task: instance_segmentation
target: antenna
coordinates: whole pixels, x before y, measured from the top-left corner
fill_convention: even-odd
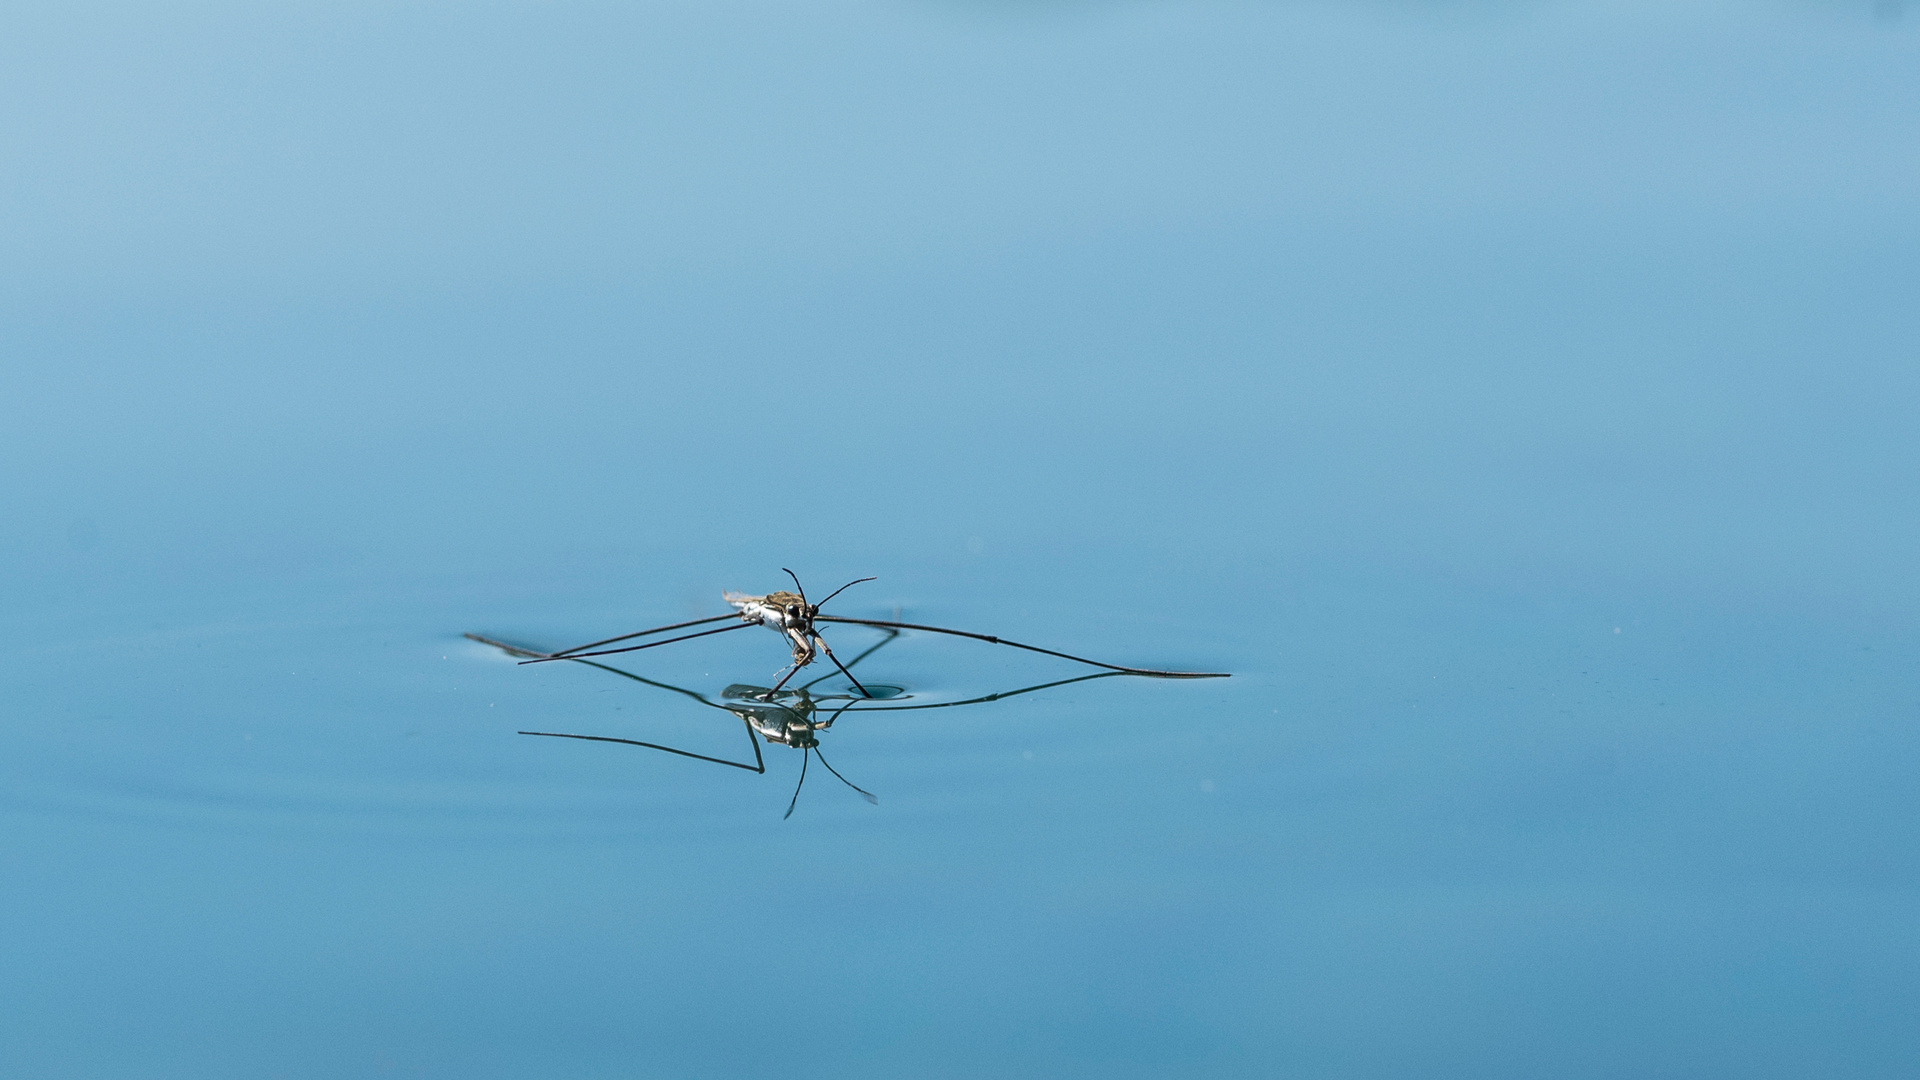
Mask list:
[[[835,590],[831,593],[817,605],[812,605],[816,608],[823,606],[846,589],[853,585],[878,579],[875,577],[867,577],[852,581]]]
[[[782,567],[783,571],[788,573],[791,579],[793,579],[800,594],[803,604],[807,604],[807,600],[804,589],[796,575],[789,569]]]

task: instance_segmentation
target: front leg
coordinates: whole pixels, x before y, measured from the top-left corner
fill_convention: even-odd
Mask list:
[[[801,664],[797,662],[788,668],[784,675],[766,692],[766,696],[770,701],[772,696],[778,693],[791,678],[801,670]]]
[[[826,654],[836,667],[851,681],[862,697],[868,697],[872,696],[847,667],[839,661],[827,643],[816,633],[812,639]]]
[[[792,644],[794,663],[796,670],[811,663],[815,656],[815,650],[812,642],[807,635],[803,633],[797,628],[790,627],[784,631]]]

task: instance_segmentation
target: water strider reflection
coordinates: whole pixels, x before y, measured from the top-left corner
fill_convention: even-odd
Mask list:
[[[596,660],[561,656],[469,632],[464,636],[517,657],[554,658],[593,668],[646,686],[684,696],[704,706],[729,713],[744,723],[754,760],[750,763],[701,754],[670,746],[620,737],[566,732],[520,731],[523,735],[564,738],[641,747],[763,774],[767,769],[759,746],[762,740],[803,751],[802,771],[784,818],[792,816],[805,781],[808,761],[816,756],[833,775],[873,804],[878,797],[847,780],[826,760],[820,749],[819,734],[830,730],[846,714],[940,709],[979,705],[1062,686],[1108,678],[1137,677],[1121,671],[1102,671],[958,700],[910,704],[873,704],[877,702],[912,700],[904,687],[873,683],[856,684],[867,693],[861,695],[851,685],[842,692],[816,692],[815,688],[832,677],[832,673],[793,688],[772,688],[733,683],[721,691],[717,701],[697,691],[651,679]],[[884,638],[844,664],[852,669],[900,636],[901,631],[888,629]]]

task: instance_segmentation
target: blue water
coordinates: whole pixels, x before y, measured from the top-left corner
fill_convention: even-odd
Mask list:
[[[1910,1077],[1920,1066],[1908,1019],[1920,1005],[1920,618],[1920,15],[1896,3],[1322,3],[377,6],[22,9],[0,46],[0,903],[0,1072],[34,1077],[656,1077],[721,1076]],[[529,729],[632,739],[751,762],[738,718],[687,696],[574,664],[519,665],[464,631],[553,647],[725,611],[720,591],[786,588],[785,566],[817,593],[867,574],[831,611],[968,629],[1123,664],[1232,671],[1225,680],[1096,679],[957,708],[843,714],[818,741],[853,791],[815,764],[787,820],[802,753],[763,741],[765,775],[618,744],[524,737]],[[856,666],[910,705],[960,701],[1087,673],[1074,664],[955,638],[907,633]],[[623,670],[709,698],[778,678],[787,650],[758,629],[617,657]],[[842,656],[880,640],[852,626],[827,631]]]

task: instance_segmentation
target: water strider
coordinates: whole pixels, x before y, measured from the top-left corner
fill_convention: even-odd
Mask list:
[[[735,612],[647,629],[552,652],[543,652],[472,633],[465,636],[523,658],[523,664],[569,661],[585,664],[655,687],[679,693],[711,707],[727,711],[744,721],[755,758],[753,765],[637,740],[584,734],[524,731],[520,734],[635,745],[764,774],[759,739],[803,750],[801,778],[787,811],[790,817],[806,774],[806,761],[815,755],[838,778],[871,801],[876,797],[843,778],[820,754],[818,734],[848,712],[899,711],[977,704],[1075,682],[1125,675],[1165,678],[1220,678],[1228,673],[1180,672],[1110,664],[984,634],[892,620],[872,620],[822,614],[821,607],[848,588],[874,578],[862,578],[845,584],[817,604],[809,601],[797,576],[787,569],[797,592],[776,591],[761,596],[725,591],[722,596]],[[854,709],[855,704],[898,696],[898,688],[863,685],[850,669],[898,636],[905,629],[957,636],[1016,648],[1106,669],[1099,673],[956,702],[918,705],[870,706]],[[772,687],[728,686],[718,703],[694,691],[657,682],[595,661],[590,658],[633,652],[757,625],[779,632],[790,647],[792,663]],[[820,634],[819,623],[843,623],[881,629],[888,636],[847,663],[842,663]],[[811,689],[821,678],[787,691],[786,683],[823,654],[851,681],[854,695],[815,695]],[[732,625],[619,648],[600,648],[619,642],[732,619],[740,620]],[[817,718],[827,702],[841,701],[824,720]]]
[[[914,630],[962,637],[1062,658],[1124,674],[1163,678],[1223,678],[1230,673],[1183,672],[1140,668],[1106,663],[984,634],[899,621],[863,619],[821,614],[821,606],[853,585],[876,579],[862,578],[845,584],[818,603],[809,603],[799,579],[790,569],[782,568],[793,579],[798,592],[777,591],[758,596],[726,591],[722,598],[736,609],[735,613],[682,622],[608,638],[522,661],[536,663],[631,652],[758,625],[771,628],[785,637],[792,651],[792,665],[771,689],[778,692],[791,677],[823,653],[852,681],[857,692],[868,697],[866,689],[839,660],[820,634],[816,623],[841,623],[893,630]],[[730,619],[742,620],[734,625],[617,649],[599,649],[602,645]]]

